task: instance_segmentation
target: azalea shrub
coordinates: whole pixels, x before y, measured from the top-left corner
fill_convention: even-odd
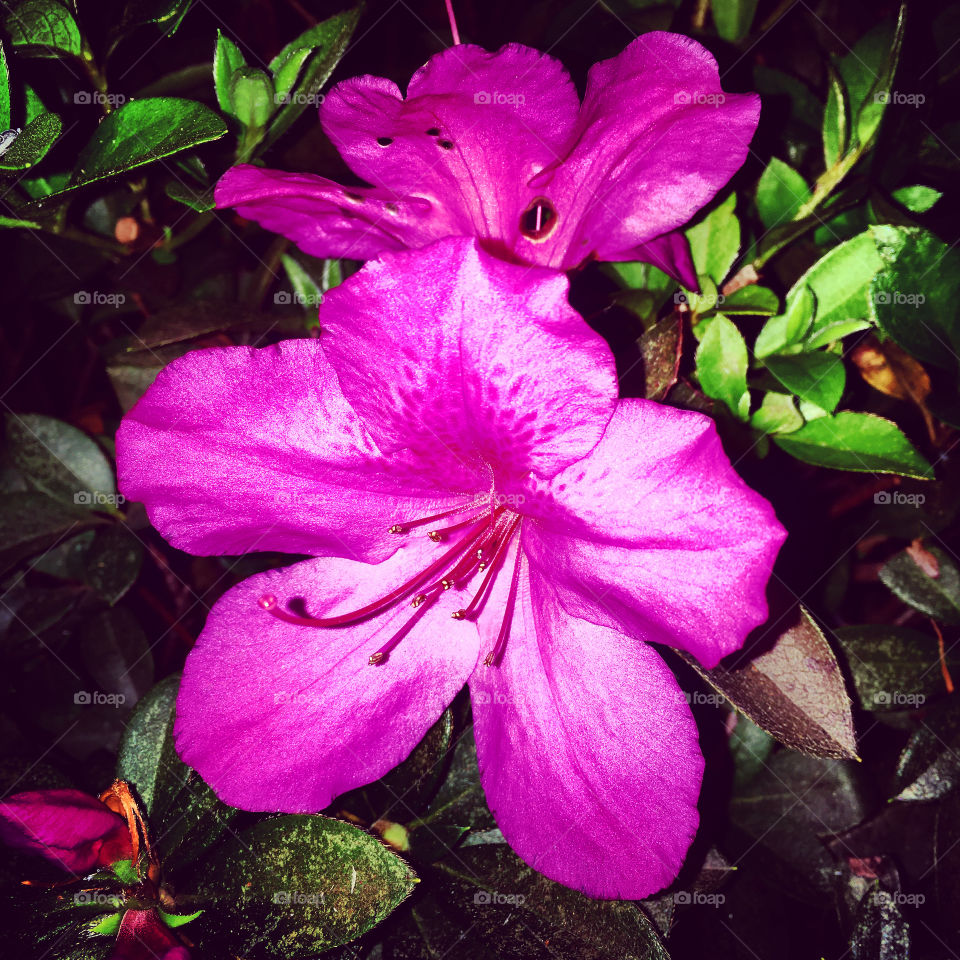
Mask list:
[[[957,446],[960,259],[949,194],[959,167],[957,6],[708,2],[372,3],[10,0],[0,19],[0,230],[8,242],[0,397],[0,650],[5,661],[0,764],[0,943],[11,958],[527,958],[720,957],[940,958],[960,951],[960,711],[956,700],[960,607]]]

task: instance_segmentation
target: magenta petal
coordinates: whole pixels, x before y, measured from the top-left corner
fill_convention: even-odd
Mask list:
[[[0,841],[15,848],[40,855],[73,873],[81,874],[132,855],[129,832],[124,821],[95,797],[74,789],[53,789],[22,792],[9,797],[0,803]]]
[[[531,48],[510,44],[493,53],[471,45],[457,45],[434,57],[411,78],[405,101],[396,85],[383,78],[365,76],[343,81],[326,97],[319,114],[325,131],[356,174],[375,186],[387,188],[400,196],[423,199],[446,212],[437,215],[451,222],[449,233],[495,239],[512,248],[519,236],[519,215],[532,195],[526,185],[532,176],[559,157],[575,123],[579,103],[576,90],[561,63]]]
[[[608,346],[567,303],[568,280],[556,271],[504,263],[465,239],[448,239],[420,251],[388,255],[367,265],[346,284],[331,290],[321,310],[322,343],[348,400],[384,453],[406,448],[428,474],[457,474],[497,478],[504,486],[531,471],[546,478],[586,454],[599,438],[612,413],[617,392],[615,368]]]
[[[176,936],[163,922],[156,910],[131,908],[125,911],[109,960],[190,960],[189,951]]]
[[[151,522],[174,546],[195,554],[234,554],[258,549],[315,554],[347,551],[358,557],[381,560],[398,545],[386,531],[397,519],[423,515],[452,504],[448,493],[436,485],[444,478],[425,478],[397,463],[388,468],[339,390],[336,377],[316,340],[293,340],[262,349],[242,347],[194,351],[169,365],[123,421],[116,437],[119,486],[126,497],[146,503]]]
[[[348,613],[382,596],[426,566],[440,548],[425,537],[376,567],[340,559],[311,560],[251,577],[225,594],[215,605],[195,648],[188,655],[178,701],[175,733],[178,752],[228,804],[256,811],[317,812],[341,793],[379,778],[405,759],[463,685],[476,664],[479,648],[475,626],[467,621],[455,624],[450,615],[464,603],[460,590],[444,591],[434,604],[413,610],[408,600],[377,616],[337,629],[284,624],[256,604],[262,594],[274,594],[284,606],[288,598],[301,598],[311,616]],[[416,615],[422,614],[384,663],[371,667],[369,657]]]
[[[652,264],[691,291],[700,292],[699,283],[689,244],[684,234],[680,231],[675,231],[639,245],[629,252],[626,259],[639,261]]]
[[[562,603],[571,615],[615,628],[639,639],[673,646],[690,652],[709,668],[742,645],[748,632],[767,618],[765,588],[785,533],[769,503],[745,484],[728,461],[710,417],[642,400],[622,400],[602,440],[587,458],[555,477],[542,491],[544,499],[534,507],[543,518],[536,535],[524,538],[532,563],[558,586]]]
[[[318,257],[369,259],[387,251],[419,247],[457,231],[442,209],[421,198],[396,196],[392,191],[363,187],[347,188],[325,178],[305,173],[289,173],[246,165],[239,165],[227,171],[217,184],[215,192],[217,208],[234,207],[240,215],[292,240],[306,253]]]
[[[550,262],[567,270],[591,254],[601,260],[627,260],[634,248],[684,224],[713,197],[743,163],[758,120],[760,104],[756,94],[731,94],[722,91],[715,58],[696,41],[678,34],[655,32],[641,35],[620,54],[591,68],[571,153],[564,161],[544,171],[535,181],[561,212]]]
[[[499,667],[479,667],[470,684],[481,778],[491,810],[511,847],[532,867],[555,880],[598,898],[640,899],[674,880],[698,825],[697,801],[703,768],[695,723],[675,678],[653,648],[606,628],[567,616],[548,581],[532,573],[523,577],[507,643]]]

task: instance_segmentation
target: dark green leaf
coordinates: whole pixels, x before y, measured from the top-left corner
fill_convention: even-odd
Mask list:
[[[179,181],[169,181],[165,186],[165,192],[171,198],[200,213],[213,209],[215,202],[212,188],[207,188],[203,190],[194,190]]]
[[[132,783],[141,797],[150,822],[152,839],[165,866],[174,870],[194,860],[223,837],[236,810],[222,803],[194,770],[181,763],[172,737],[179,677],[170,677],[158,684],[140,701],[125,730],[117,760],[117,776]]]
[[[79,639],[81,655],[90,677],[97,683],[100,692],[121,697],[120,704],[131,708],[149,688],[153,680],[154,665],[146,636],[133,614],[122,607],[103,611],[86,621],[81,630]]]
[[[41,493],[25,492],[5,495],[0,502],[0,573],[26,557],[44,550],[61,540],[101,521],[90,510],[52,499]]]
[[[649,918],[632,902],[612,900],[598,901],[551,881],[522,862],[505,843],[460,846],[455,856],[436,865],[437,872],[445,884],[439,895],[450,912],[463,918],[461,927],[473,928],[490,955],[563,957],[572,960],[624,960],[668,960],[668,954]],[[544,941],[549,941],[549,950],[544,949]]]
[[[957,368],[956,354],[960,351],[960,298],[955,294],[960,285],[960,253],[950,248],[933,234],[920,228],[882,225],[872,227],[884,268],[873,281],[873,294],[878,322],[882,330],[902,347],[922,361],[952,370]]]
[[[226,133],[226,127],[221,119],[207,107],[194,101],[176,98],[147,98],[129,101],[111,113],[102,121],[93,137],[80,153],[71,180],[71,188],[116,175],[205,142],[217,139]]]
[[[935,637],[915,630],[882,624],[842,627],[835,631],[861,706],[867,710],[891,711],[921,708],[928,701],[945,691],[939,663],[938,644]],[[947,667],[960,671],[960,653],[948,653]]]
[[[325,817],[296,815],[268,819],[229,841],[215,857],[207,861],[197,888],[198,897],[216,902],[216,911],[209,910],[197,923],[217,945],[238,954],[281,958],[310,957],[324,950],[349,942],[379,923],[409,895],[417,879],[407,864],[371,835],[347,823]]]
[[[362,7],[358,6],[350,10],[327,19],[311,28],[293,43],[312,45],[313,51],[302,67],[300,79],[292,93],[288,94],[289,100],[273,120],[263,147],[269,146],[291,126],[308,104],[316,104],[318,94],[342,56],[359,20]]]
[[[26,126],[6,152],[0,158],[0,171],[19,171],[33,166],[43,158],[60,135],[62,126],[59,116],[51,113],[41,113]]]
[[[782,632],[773,647],[741,666],[722,665],[706,671],[689,657],[684,657],[707,681],[741,711],[782,743],[812,756],[850,758],[857,756],[850,701],[837,661],[822,633],[807,612],[800,606],[792,624]]]
[[[86,581],[102,598],[112,605],[122,598],[137,579],[143,559],[143,550],[139,541],[122,525],[113,525],[98,532],[86,556]]]
[[[144,24],[155,23],[161,27],[165,35],[170,35],[175,32],[193,4],[193,0],[127,0],[122,17],[121,30],[125,31]]]
[[[824,410],[832,412],[840,401],[845,387],[846,377],[843,361],[835,355],[823,352],[791,356],[772,356],[765,359],[765,365],[781,384],[801,399],[814,404]]]
[[[928,462],[917,452],[894,422],[869,414],[843,411],[833,416],[824,416],[809,422],[796,432],[775,437],[775,442],[794,457],[814,465],[857,472],[891,473],[923,479],[933,479],[933,471]]]
[[[735,725],[730,733],[729,744],[735,767],[734,782],[735,788],[743,787],[761,772],[772,752],[776,741],[757,724],[744,714],[738,714]]]
[[[909,551],[905,550],[900,552],[881,568],[879,576],[882,582],[904,602],[939,621],[950,624],[960,624],[960,572],[952,560],[938,547],[927,547],[927,551],[934,559],[938,568],[937,577],[931,576],[915,562]]]
[[[5,24],[12,45],[23,55],[54,58],[64,55],[80,57],[82,53],[82,42],[79,30],[73,16],[65,6],[55,0],[26,0],[7,12]]]
[[[940,798],[960,784],[960,709],[952,699],[937,710],[927,713],[921,725],[913,734],[898,761],[894,785],[896,801],[924,801]]]
[[[117,500],[115,482],[110,462],[94,441],[74,427],[50,417],[28,414],[6,414],[6,426],[9,454],[13,463],[24,475],[32,487],[66,502],[101,510],[116,506]]]
[[[711,10],[715,26],[720,37],[733,43],[738,42],[748,35],[756,10],[758,0],[711,0]]]

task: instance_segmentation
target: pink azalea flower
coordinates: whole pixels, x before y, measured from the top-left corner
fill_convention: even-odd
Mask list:
[[[673,675],[650,642],[686,649],[708,667],[741,646],[748,631],[766,618],[765,585],[784,533],[768,503],[745,485],[730,466],[709,417],[642,400],[618,400],[614,362],[607,346],[567,304],[567,277],[557,271],[505,263],[463,239],[448,239],[421,251],[386,255],[331,292],[321,310],[322,337],[257,349],[242,347],[193,351],[169,366],[123,422],[116,438],[121,489],[145,504],[152,522],[175,547],[200,555],[268,549],[311,554],[314,558],[250,577],[220,598],[185,666],[175,732],[178,749],[228,803],[251,810],[301,812],[323,810],[339,794],[383,776],[406,757],[464,684],[471,688],[480,771],[490,806],[509,844],[535,869],[596,896],[640,898],[673,879],[695,832],[702,762],[694,720]]]
[[[758,96],[723,93],[714,57],[696,41],[678,34],[655,32],[640,36],[617,57],[596,64],[590,71],[583,105],[562,63],[529,47],[510,43],[493,54],[473,45],[457,45],[431,58],[410,80],[405,98],[393,81],[371,75],[350,79],[336,86],[319,108],[322,127],[355,174],[373,186],[347,188],[320,176],[240,165],[227,172],[216,187],[216,202],[295,241],[307,254],[363,259],[457,235],[478,237],[494,252],[509,259],[567,270],[592,257],[600,260],[653,262],[694,290],[697,282],[687,243],[676,231],[713,197],[743,163],[759,117]]]
[[[110,954],[109,960],[191,960],[189,951],[163,921],[155,909],[127,909],[123,915],[114,946]]]
[[[25,792],[13,795],[0,802],[0,841],[12,847],[40,855],[74,874],[83,874],[133,856],[128,824],[97,798],[74,789],[51,789]]]

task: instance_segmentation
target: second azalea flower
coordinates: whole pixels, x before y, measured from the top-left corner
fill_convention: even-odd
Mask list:
[[[678,34],[655,31],[638,37],[618,56],[595,65],[590,71],[583,104],[562,63],[534,49],[511,43],[492,53],[474,45],[457,45],[431,58],[410,80],[406,95],[389,79],[366,75],[339,83],[325,99],[319,112],[323,128],[355,174],[373,186],[348,188],[320,176],[240,165],[227,172],[216,187],[216,201],[295,241],[303,250],[315,256],[366,259],[387,251],[421,247],[445,236],[474,236],[505,258],[568,270],[588,259],[652,262],[693,290],[698,283],[686,241],[676,230],[702,208],[743,164],[760,113],[757,95],[724,93],[714,57],[696,41]]]
[[[243,581],[218,600],[184,669],[175,736],[180,753],[228,803],[251,810],[300,812],[324,809],[338,794],[380,778],[405,758],[464,685],[471,687],[480,773],[491,809],[511,846],[539,872],[598,897],[641,898],[673,879],[695,832],[702,763],[695,723],[677,682],[650,642],[687,650],[708,667],[741,646],[748,631],[766,618],[765,585],[784,533],[767,502],[748,488],[731,468],[709,417],[642,400],[618,400],[614,361],[606,344],[567,303],[564,274],[506,263],[460,238],[373,261],[329,295],[320,312],[323,336],[259,349],[244,347],[195,351],[170,365],[123,422],[117,440],[120,486],[127,497],[145,502],[153,524],[178,548],[201,555],[276,549],[314,557]]]

